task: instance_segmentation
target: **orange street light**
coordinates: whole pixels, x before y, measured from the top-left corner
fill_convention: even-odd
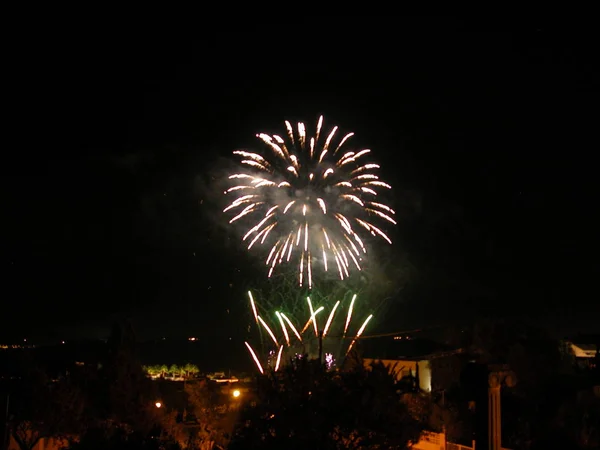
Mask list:
[[[233,397],[236,398],[240,397],[241,393],[240,390],[237,389],[232,392]]]
[[[158,400],[155,404],[156,408],[160,408],[162,407],[162,403],[159,401]]]

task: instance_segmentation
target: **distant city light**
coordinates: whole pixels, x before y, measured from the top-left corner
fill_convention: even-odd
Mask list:
[[[198,339],[195,337],[191,337],[187,339],[190,341],[195,341]]]
[[[238,398],[241,394],[241,393],[238,389],[234,390],[232,394],[234,398]]]
[[[160,402],[156,402],[155,404],[156,408],[160,408],[162,407],[162,403]]]
[[[234,383],[239,381],[239,379],[235,377],[230,377],[232,378],[219,378],[213,379],[215,382],[220,383]]]

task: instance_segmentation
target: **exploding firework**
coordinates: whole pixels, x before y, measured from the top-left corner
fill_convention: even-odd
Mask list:
[[[224,192],[236,197],[223,211],[234,214],[229,222],[251,221],[243,237],[249,250],[254,246],[264,245],[269,249],[266,263],[269,278],[277,266],[285,262],[293,262],[298,268],[298,281],[300,286],[306,285],[310,289],[313,284],[313,272],[317,264],[326,272],[333,269],[342,281],[349,276],[351,270],[361,270],[362,259],[367,252],[365,236],[370,234],[391,244],[390,237],[373,223],[379,221],[395,224],[394,211],[377,197],[380,189],[391,189],[390,185],[382,181],[377,174],[380,165],[365,162],[371,149],[345,150],[353,132],[338,138],[336,125],[327,135],[322,133],[323,119],[322,115],[318,121],[314,135],[309,135],[304,124],[299,122],[296,129],[286,120],[287,135],[285,139],[280,136],[261,133],[256,136],[270,149],[263,154],[241,150],[233,152],[240,158],[245,170],[228,177],[236,184]]]
[[[353,295],[344,312],[341,301],[337,301],[329,310],[324,306],[318,306],[312,302],[310,297],[306,297],[307,313],[306,321],[297,321],[298,318],[280,311],[266,311],[265,317],[269,314],[273,316],[270,325],[261,314],[261,308],[249,290],[248,295],[253,317],[261,335],[261,345],[268,361],[273,361],[273,357],[277,355],[273,365],[276,372],[282,365],[282,356],[285,350],[287,357],[302,357],[306,355],[313,357],[322,352],[324,356],[326,367],[330,370],[334,368],[338,359],[348,354],[355,344],[356,340],[360,338],[373,315],[369,315],[361,324],[357,331],[353,332],[353,319],[357,295]],[[265,373],[259,357],[249,343],[244,342],[260,372]],[[263,336],[267,341],[266,346],[263,341]]]

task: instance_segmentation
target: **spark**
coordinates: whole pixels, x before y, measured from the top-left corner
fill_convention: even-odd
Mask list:
[[[313,323],[315,332],[315,336],[318,336],[318,327],[315,315],[312,304],[310,298],[311,297],[307,297],[307,301],[308,303],[309,309]]]
[[[343,334],[345,338],[352,316],[352,314],[355,301],[357,297],[356,293],[352,299],[349,308]]]
[[[258,320],[268,333],[269,335],[276,345],[279,345],[277,340],[274,334],[264,320],[259,316],[257,316],[257,318]]]
[[[348,248],[348,253],[351,258],[353,261],[358,270],[361,270],[361,268],[353,253]]]
[[[302,286],[303,284],[304,263],[304,252],[302,252],[300,263],[299,276],[299,285]]]
[[[253,233],[257,231],[263,226],[266,221],[270,219],[273,215],[273,213],[271,213],[266,215],[255,227],[251,228],[244,236],[242,240],[244,241]]]
[[[326,140],[324,147],[324,151],[327,151],[328,148],[330,143],[334,136],[338,128],[339,127],[335,126],[330,133]]]
[[[309,289],[312,289],[312,265],[311,256],[310,252],[308,252],[307,261],[308,259],[307,265],[307,271],[308,277]]]
[[[391,189],[391,186],[388,184],[384,182],[378,181],[369,181],[365,183],[363,183],[367,185],[380,186],[389,189]]]
[[[372,206],[374,206],[389,212],[395,215],[395,211],[386,205],[379,203],[373,202],[368,203]]]
[[[305,224],[304,242],[304,250],[307,251],[308,251],[308,235],[309,237],[308,230],[308,223]]]
[[[276,224],[272,224],[264,229],[256,235],[250,243],[248,247],[249,250],[252,247],[256,241],[262,237],[261,244],[266,238],[266,236],[269,232]]]
[[[332,310],[327,320],[323,333],[323,337],[325,337],[327,333],[331,324],[336,310],[340,303],[340,301],[337,301],[332,309]]]
[[[264,374],[264,371],[256,354],[252,348],[248,343],[249,342],[245,342],[245,344],[249,351],[261,374]]]
[[[226,193],[233,192],[238,190],[254,188],[254,186],[241,185],[237,185],[237,186],[232,187],[225,191]]]
[[[283,213],[286,214],[287,212],[295,202],[296,201],[292,201],[288,203],[284,209]]]
[[[323,214],[326,214],[327,212],[326,205],[323,199],[319,198],[317,198],[317,201],[321,208],[323,212]]]
[[[301,336],[291,321],[287,317],[284,313],[280,313],[281,316],[285,321],[296,336],[298,339],[298,340],[302,342],[302,340]]]
[[[253,204],[249,205],[242,210],[242,212],[241,212],[229,221],[229,223],[232,223],[242,217],[251,212],[256,205],[256,203],[251,203]]]
[[[275,313],[279,321],[288,347],[290,346],[290,342],[289,335],[285,326],[285,324],[281,315],[279,312],[277,312]]]
[[[266,264],[268,265],[271,258],[277,247],[276,248],[276,244],[272,249],[267,259]]]
[[[258,162],[267,163],[267,161],[260,155],[256,153],[244,151],[234,151],[233,153],[253,160]]]
[[[334,155],[335,155],[347,140],[353,136],[354,136],[354,133],[348,133],[341,141],[338,145],[336,149],[334,151]]]
[[[360,328],[356,336],[351,343],[346,353],[347,354],[349,353],[357,339],[361,336],[369,321],[372,319],[373,315],[371,315],[373,314],[369,315]]]
[[[283,345],[281,345],[279,349],[276,361],[275,369],[273,370],[278,371],[280,364],[283,349]]]
[[[361,206],[364,206],[364,204],[360,199],[360,198],[354,195],[344,194],[346,195],[342,195],[342,198],[345,198],[357,203]]]
[[[246,195],[241,197],[236,200],[223,210],[223,212],[226,212],[236,207],[249,202],[252,200],[250,199],[256,196],[254,195]]]
[[[324,309],[323,305],[316,310],[314,312],[309,318],[302,330],[300,334],[303,334],[307,329],[310,325],[310,324],[315,322],[316,320],[316,315]]]
[[[291,233],[286,240],[284,244],[283,250],[282,250],[280,258],[280,263],[284,257],[286,250],[292,236]]]
[[[360,187],[361,191],[374,195],[377,195],[377,192],[372,189],[365,187]]]
[[[395,225],[396,223],[396,221],[389,216],[388,215],[376,210],[370,208],[366,208],[367,211],[371,212],[384,219]]]
[[[367,222],[360,219],[357,219],[357,223],[358,221],[364,227],[368,230],[372,232],[373,235],[378,235],[385,239],[389,244],[392,244],[392,242],[386,234],[382,231],[373,225]]]
[[[369,149],[364,149],[355,154],[353,158],[355,160],[366,154],[370,153],[371,150]]]
[[[250,300],[251,306],[256,322],[258,323],[258,315],[254,300],[252,295],[251,291],[248,291],[248,295]]]

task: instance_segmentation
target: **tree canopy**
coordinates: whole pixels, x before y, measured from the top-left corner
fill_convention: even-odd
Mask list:
[[[359,367],[347,372],[328,372],[316,361],[300,358],[280,372],[273,372],[260,378],[256,401],[249,403],[242,413],[240,423],[230,448],[235,449],[253,448],[270,449],[406,449],[411,442],[417,442],[424,424],[413,416],[406,405],[401,400],[402,393],[393,373],[380,364],[373,364],[370,370]]]

